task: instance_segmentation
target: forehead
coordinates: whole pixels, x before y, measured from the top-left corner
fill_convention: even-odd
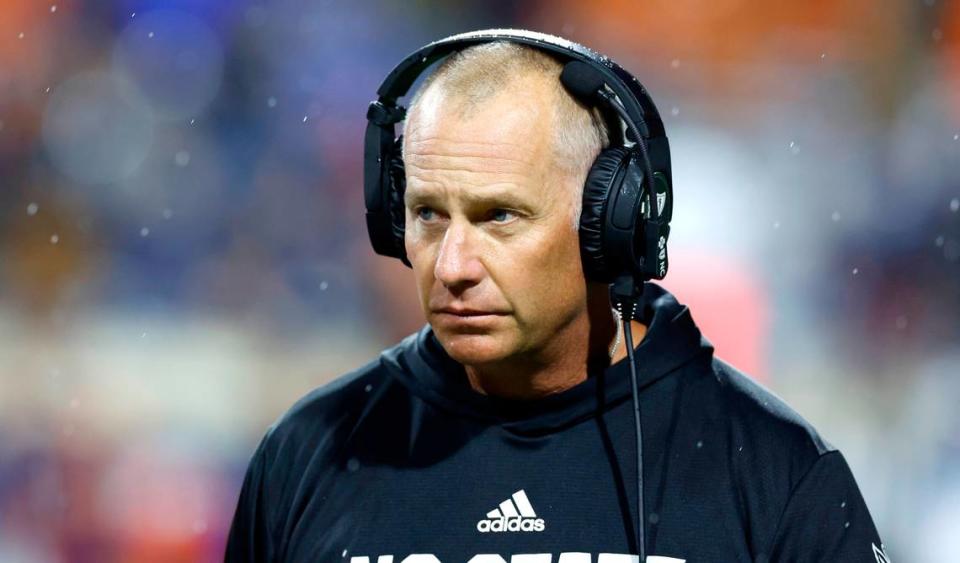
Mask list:
[[[552,169],[553,123],[550,105],[536,89],[527,92],[512,90],[497,93],[477,104],[466,102],[432,87],[426,92],[406,122],[404,159],[408,169],[408,189],[442,180],[478,185],[501,182],[542,185]]]

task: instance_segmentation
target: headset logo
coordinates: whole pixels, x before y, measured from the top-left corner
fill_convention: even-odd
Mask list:
[[[660,236],[658,243],[659,252],[658,253],[658,272],[661,277],[665,275],[666,271],[666,260],[667,256],[666,251],[666,236]]]
[[[477,530],[482,533],[493,532],[539,532],[545,530],[545,523],[542,518],[538,518],[523,489],[513,493],[511,497],[500,503],[499,507],[487,513],[485,518],[477,522]]]
[[[664,207],[666,200],[666,194],[662,192],[658,192],[656,195],[657,201],[658,213],[658,217],[662,215]]]

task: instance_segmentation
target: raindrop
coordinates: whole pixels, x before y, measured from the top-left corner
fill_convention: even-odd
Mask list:
[[[352,457],[347,461],[347,469],[352,472],[356,472],[360,467],[360,462],[356,458]]]
[[[827,54],[825,53],[821,53],[820,58],[822,60],[824,60],[826,58]]]
[[[671,108],[671,113],[673,116],[677,116],[680,112],[680,111],[679,107],[675,106]]]
[[[852,273],[853,275],[857,275],[859,273],[859,269],[855,267],[855,268],[852,269]]]
[[[342,553],[342,557],[345,557],[348,551],[347,549],[344,549]]]
[[[831,216],[832,221],[837,222],[841,219],[841,215],[838,211],[834,211]]]
[[[24,32],[20,32],[18,35],[18,39],[23,39],[25,37],[25,33]]]
[[[651,512],[648,517],[649,522],[652,524],[658,524],[659,522],[659,514],[655,512]]]
[[[175,155],[174,160],[177,166],[184,167],[188,165],[190,161],[190,153],[185,150],[179,150]]]
[[[843,500],[840,505],[841,508],[845,508],[846,504],[845,500],[844,502]]]
[[[162,216],[165,220],[169,220],[173,215],[173,213],[171,209],[167,208],[162,211]]]
[[[272,96],[267,99],[267,103],[268,107],[272,108],[276,106],[277,104],[277,99]]]
[[[38,213],[39,208],[38,204],[34,202],[32,202],[28,204],[27,209],[27,214],[31,216],[36,215],[37,211]]]
[[[738,448],[738,452],[742,452],[743,448],[744,447],[740,446]]]
[[[703,444],[703,442],[704,441],[701,440],[697,441],[696,446],[698,449],[702,448]]]
[[[790,141],[789,146],[791,153],[795,155],[799,153],[800,152],[800,148],[796,142],[794,141]]]
[[[848,520],[846,523],[845,521],[844,528],[849,528],[850,523],[849,522]]]
[[[146,337],[147,336],[147,332],[145,331],[141,333],[140,338],[142,339]]]
[[[136,16],[136,12],[132,12],[130,17],[133,18]]]
[[[950,205],[949,205],[951,212],[957,212],[960,208],[960,198],[954,198],[950,201]]]
[[[148,236],[150,232],[149,228],[145,227],[144,227],[140,229],[140,236],[142,237],[146,237]]]
[[[57,234],[53,234],[52,236],[51,234],[50,240],[51,244],[58,244],[59,240],[59,235]]]
[[[369,393],[372,389],[372,385],[371,384],[367,384],[364,389],[365,391]]]
[[[680,60],[678,59],[673,59],[671,62],[671,67],[675,69],[679,67],[680,65]]]
[[[55,5],[51,5],[50,10],[51,13],[55,13],[57,10],[57,6]]]
[[[50,87],[46,87],[45,89],[45,93],[49,93],[51,89]]]
[[[325,291],[329,286],[328,282],[326,281],[322,281],[319,285],[319,287],[321,291]]]
[[[944,244],[945,240],[943,235],[939,235],[941,236],[937,236],[934,242],[935,246],[938,247],[942,247]]]
[[[304,115],[306,116],[304,116],[302,121],[305,123],[307,121],[308,117],[308,116]]]
[[[154,32],[152,31],[147,34],[148,38],[153,38],[154,36]]]
[[[953,140],[958,141],[956,140],[960,140],[960,134],[954,134],[953,136]]]
[[[191,119],[189,123],[191,124],[189,125],[193,125],[195,123],[195,119]]]

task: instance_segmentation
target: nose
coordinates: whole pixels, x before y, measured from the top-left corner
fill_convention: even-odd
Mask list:
[[[469,226],[454,219],[445,231],[435,265],[435,277],[449,290],[455,293],[459,293],[479,283],[484,275],[484,267],[477,253],[478,248],[473,235]]]

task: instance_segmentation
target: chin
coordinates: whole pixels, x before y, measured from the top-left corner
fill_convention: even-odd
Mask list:
[[[473,365],[490,363],[499,361],[509,356],[512,349],[504,335],[486,334],[451,333],[437,331],[437,337],[447,353],[451,358],[464,365]]]

